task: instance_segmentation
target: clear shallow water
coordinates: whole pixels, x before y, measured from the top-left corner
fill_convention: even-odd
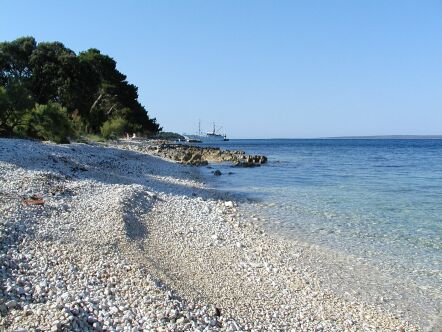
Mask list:
[[[218,167],[225,175],[213,178],[213,184],[219,189],[237,193],[257,200],[269,224],[278,224],[278,229],[289,235],[369,261],[381,270],[398,277],[410,280],[423,290],[431,290],[432,297],[442,295],[442,140],[336,140],[319,139],[315,140],[233,140],[218,144],[221,148],[245,150],[247,154],[263,154],[269,157],[269,162],[266,166],[250,169],[231,168],[225,165]],[[440,297],[432,300],[440,303]]]

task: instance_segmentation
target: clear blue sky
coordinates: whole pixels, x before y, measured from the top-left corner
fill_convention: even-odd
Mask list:
[[[139,87],[140,100],[165,129],[181,133],[195,131],[200,118],[204,129],[209,129],[212,120],[221,125],[230,137],[309,137],[394,134],[442,134],[442,0],[412,1],[237,1],[133,1],[43,1],[1,0],[0,25],[0,40],[11,40],[21,36],[32,35],[39,41],[61,41],[76,52],[94,47],[111,56],[117,61],[119,70],[127,75],[129,81]]]

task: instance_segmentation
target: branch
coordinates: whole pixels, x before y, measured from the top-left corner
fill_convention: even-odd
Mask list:
[[[115,104],[111,106],[111,108],[107,111],[106,115],[108,115],[112,112],[114,108],[117,104],[115,102]]]
[[[91,112],[96,106],[103,96],[103,94],[100,94],[96,100],[95,100],[90,109]]]
[[[4,119],[5,119],[4,122],[5,123],[11,118],[15,111],[12,107],[9,107],[4,114],[5,114]]]

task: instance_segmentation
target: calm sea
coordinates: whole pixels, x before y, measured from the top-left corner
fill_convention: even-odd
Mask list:
[[[416,139],[412,140],[362,139],[320,139],[276,140],[233,140],[217,144],[224,149],[244,150],[248,154],[262,154],[268,156],[269,162],[264,166],[250,169],[232,168],[226,165],[217,166],[224,174],[219,177],[210,177],[211,184],[221,190],[225,190],[257,201],[260,215],[265,215],[267,226],[274,227],[288,236],[298,237],[311,243],[362,259],[392,276],[412,281],[424,294],[431,294],[433,304],[439,307],[442,290],[442,140]],[[206,169],[208,176],[211,170]]]

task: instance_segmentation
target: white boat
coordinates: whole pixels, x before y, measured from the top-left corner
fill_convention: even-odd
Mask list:
[[[183,134],[183,135],[186,139],[187,142],[199,142],[197,143],[204,142],[202,143],[211,142],[227,141],[229,140],[226,135],[227,134],[223,134],[217,133],[215,122],[213,125],[213,130],[212,132],[208,132],[204,134],[201,131],[200,121],[199,123],[199,127],[198,134]]]

